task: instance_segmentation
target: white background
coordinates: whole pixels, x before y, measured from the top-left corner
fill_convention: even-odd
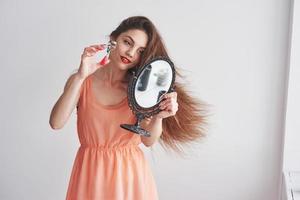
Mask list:
[[[299,53],[300,49],[300,42],[299,38],[300,30],[300,1],[294,1],[293,24],[291,39],[290,65],[289,81],[288,90],[287,108],[286,119],[286,132],[284,152],[284,170],[289,171],[300,171],[300,133],[299,135],[300,125],[299,121],[300,117],[300,108],[299,104],[300,100],[300,65]]]
[[[299,94],[300,88],[300,70],[299,66],[300,62],[299,58],[300,42],[299,38],[300,16],[300,5],[299,1],[293,1],[293,10],[292,27],[291,38],[290,61],[289,79],[288,90],[286,120],[285,137],[283,170],[285,175],[285,181],[284,185],[283,190],[286,191],[283,195],[283,200],[288,199],[293,199],[297,200],[300,199],[300,137],[299,133],[300,127],[299,121],[300,105],[299,107],[300,98]]]
[[[63,90],[65,82],[72,72],[78,68],[82,51],[87,46],[105,41],[105,37],[125,18],[132,15],[144,15],[150,18],[159,29],[174,63],[185,70],[189,89],[197,97],[213,105],[208,136],[202,143],[189,149],[187,158],[184,159],[165,153],[157,143],[152,150],[143,148],[151,165],[157,183],[160,199],[165,200],[201,199],[208,200],[279,200],[282,165],[285,109],[288,66],[289,30],[291,2],[287,0],[245,0],[211,1],[207,0],[183,1],[161,1],[149,0],[117,1],[63,0],[41,1],[1,0],[0,5],[0,67],[1,114],[0,167],[0,199],[9,200],[15,199],[46,200],[64,199],[76,151],[79,145],[76,130],[76,113],[74,113],[64,128],[58,131],[51,130],[48,122],[51,109]]]

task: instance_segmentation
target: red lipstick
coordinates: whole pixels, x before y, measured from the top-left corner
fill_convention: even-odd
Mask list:
[[[125,57],[121,56],[121,59],[124,64],[128,64],[132,62],[131,61]]]

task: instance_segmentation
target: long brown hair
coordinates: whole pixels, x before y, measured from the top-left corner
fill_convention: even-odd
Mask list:
[[[185,77],[179,72],[179,68],[175,66],[176,79],[174,84],[177,94],[178,110],[175,116],[168,117],[163,119],[163,133],[161,134],[159,142],[165,150],[171,149],[178,153],[184,153],[184,146],[200,140],[198,140],[206,136],[206,130],[205,126],[207,125],[208,109],[209,104],[199,100],[189,94],[184,84],[178,81],[177,77],[181,78]],[[137,66],[141,66],[150,60],[157,57],[161,56],[169,58],[166,48],[158,31],[154,25],[147,17],[141,16],[132,16],[122,21],[118,27],[109,35],[115,39],[122,33],[132,29],[136,29],[144,31],[148,36],[148,43],[142,55],[141,61],[135,67],[128,70],[128,77],[131,72],[136,69]]]

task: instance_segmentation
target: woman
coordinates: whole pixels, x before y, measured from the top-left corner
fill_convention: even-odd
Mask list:
[[[200,128],[204,121],[204,116],[200,114],[203,106],[188,95],[180,84],[175,82],[176,92],[166,94],[160,105],[161,112],[150,118],[142,121],[141,127],[151,132],[151,137],[144,137],[120,128],[120,124],[136,122],[135,117],[128,105],[127,98],[127,87],[131,72],[151,59],[160,56],[168,57],[167,53],[160,36],[154,25],[148,18],[140,16],[126,18],[110,35],[110,39],[116,42],[116,47],[111,51],[108,64],[101,65],[95,61],[94,56],[97,52],[105,49],[105,45],[93,45],[84,49],[81,59],[81,63],[78,71],[69,77],[63,93],[54,106],[50,118],[50,124],[53,129],[59,129],[63,127],[73,110],[77,106],[77,121],[78,135],[81,145],[78,151],[74,162],[66,198],[74,200],[100,199],[107,200],[153,200],[158,199],[157,188],[151,171],[142,151],[138,146],[141,142],[148,147],[152,146],[156,141],[162,140],[162,144],[175,150],[180,150],[180,145],[200,138],[205,135]]]

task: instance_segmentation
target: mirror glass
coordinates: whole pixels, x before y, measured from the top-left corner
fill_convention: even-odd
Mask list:
[[[137,84],[135,85],[134,94],[135,99],[139,106],[146,108],[152,107],[159,103],[163,94],[165,94],[169,89],[171,85],[172,81],[172,69],[170,65],[167,61],[163,60],[156,60],[145,67],[138,77]]]

